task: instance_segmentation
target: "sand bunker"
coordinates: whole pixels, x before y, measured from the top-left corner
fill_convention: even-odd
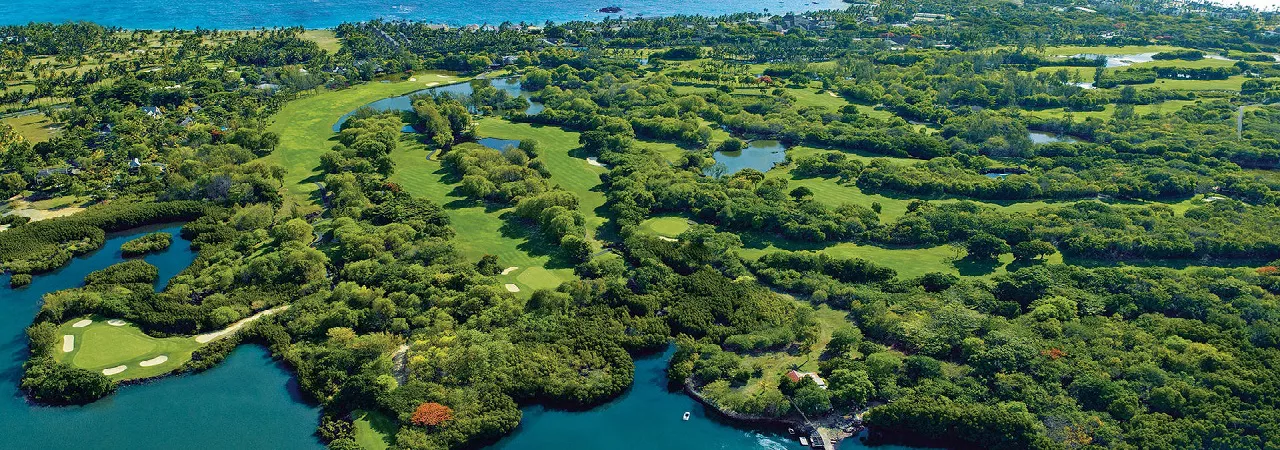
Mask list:
[[[126,370],[128,366],[124,365],[114,367],[101,370],[103,374],[108,376],[118,374]]]
[[[88,326],[93,323],[93,321],[89,319],[85,319],[77,322],[72,325],[73,328],[83,328]]]
[[[836,97],[838,98],[840,96],[833,92],[829,91],[828,94],[832,97]]]
[[[74,350],[74,346],[75,336],[71,335],[64,335],[63,345],[62,350],[64,352],[70,352]]]
[[[417,81],[417,78],[415,78],[411,77],[408,81],[413,82]]]
[[[507,275],[513,272],[519,268],[517,267],[508,267],[501,272],[502,275]]]
[[[432,82],[425,84],[429,87],[432,87],[436,86],[440,84],[439,82]]]
[[[674,238],[663,236],[656,237],[660,240],[668,242],[676,242],[679,240]]]
[[[519,292],[520,290],[518,286],[517,285],[508,283],[509,284],[505,284],[505,288],[510,292]]]
[[[119,319],[112,319],[105,322],[109,325],[114,326],[123,326],[127,324],[128,323],[123,320]]]
[[[588,164],[599,167],[608,167],[604,164],[599,162],[597,157],[587,157],[586,160]]]
[[[158,365],[163,363],[167,361],[168,359],[167,355],[161,355],[154,358],[143,361],[139,363],[139,366],[144,367],[149,367]]]

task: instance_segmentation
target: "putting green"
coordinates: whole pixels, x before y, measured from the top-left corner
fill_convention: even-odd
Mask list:
[[[125,365],[125,370],[107,375],[115,381],[153,377],[174,371],[191,359],[192,352],[200,346],[192,337],[157,338],[147,335],[132,324],[117,326],[110,325],[105,317],[92,316],[90,325],[78,329],[72,325],[87,318],[79,316],[60,325],[58,336],[74,335],[74,349],[64,353],[60,347],[54,351],[55,358],[64,363],[96,372]],[[162,356],[168,358],[161,363],[144,367],[140,363]]]
[[[648,219],[641,223],[643,227],[661,236],[671,237],[675,237],[689,229],[690,225],[688,220],[682,217],[668,216],[670,217],[657,217]]]
[[[89,329],[76,339],[80,347],[73,359],[75,365],[85,367],[113,366],[125,361],[136,359],[153,353],[157,349],[156,339],[141,334],[135,328],[127,327],[97,326]]]

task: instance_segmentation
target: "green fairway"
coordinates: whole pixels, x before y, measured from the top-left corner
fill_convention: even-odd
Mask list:
[[[355,441],[362,448],[368,450],[386,450],[394,443],[394,435],[399,427],[395,420],[377,411],[371,411],[357,410],[352,413]]]
[[[538,241],[530,242],[529,236],[536,231],[528,228],[513,228],[500,216],[510,209],[489,210],[483,205],[452,194],[456,185],[439,161],[427,159],[428,151],[423,145],[406,139],[392,155],[395,171],[390,179],[412,195],[428,199],[444,206],[457,236],[455,244],[468,260],[475,261],[487,254],[497,255],[502,267],[519,267],[515,272],[497,277],[504,283],[515,283],[525,294],[539,287],[556,286],[561,281],[573,279],[573,273],[569,265],[553,260],[551,255],[558,250]],[[536,283],[531,285],[519,280],[521,274],[535,268],[546,273],[527,278]],[[549,265],[554,266],[552,270],[545,269]]]
[[[580,209],[586,221],[589,237],[594,235],[595,230],[606,221],[600,216],[605,200],[605,194],[598,189],[601,183],[600,174],[607,172],[605,168],[589,164],[585,159],[571,154],[580,147],[578,143],[579,133],[567,131],[556,127],[514,123],[496,118],[485,118],[478,121],[477,130],[478,136],[517,140],[533,139],[538,142],[539,156],[544,162],[551,175],[550,181],[575,194],[580,200]]]
[[[326,91],[289,102],[273,117],[269,130],[280,134],[280,144],[272,154],[264,157],[263,161],[280,165],[286,169],[284,187],[289,195],[289,199],[297,204],[306,204],[314,201],[311,197],[318,187],[314,184],[322,179],[318,171],[319,157],[335,145],[333,127],[341,116],[374,101],[427,88],[430,83],[446,84],[462,80],[452,75],[419,74],[416,82],[368,83],[337,91]]]
[[[107,323],[107,318],[95,316],[74,319],[63,324],[59,329],[59,348],[54,351],[59,361],[81,368],[101,373],[104,369],[126,366],[125,370],[108,376],[114,380],[126,380],[153,377],[173,371],[191,359],[192,352],[200,346],[192,337],[155,338],[147,335],[134,325],[113,326]],[[64,336],[74,336],[74,350],[64,353],[61,348]],[[144,366],[139,363],[164,356],[166,361],[157,364]],[[84,327],[74,327],[76,323],[86,319],[94,322]]]
[[[17,133],[33,143],[38,143],[48,141],[61,126],[61,124],[54,124],[45,114],[36,113],[0,119],[0,121],[11,126]]]
[[[653,232],[658,235],[668,237],[674,237],[684,232],[690,228],[689,220],[682,217],[669,216],[667,217],[657,217],[648,219],[641,223],[642,227]]]

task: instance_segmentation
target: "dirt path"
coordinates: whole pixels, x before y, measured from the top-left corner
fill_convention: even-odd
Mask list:
[[[249,317],[236,322],[232,324],[225,329],[195,336],[195,340],[199,343],[204,344],[233,333],[246,325],[255,321],[262,317],[289,309],[289,305],[284,305],[279,307],[262,311]]]
[[[401,386],[408,382],[407,381],[408,372],[407,365],[407,353],[410,347],[409,345],[401,345],[391,356],[393,364],[392,373],[393,376]]]

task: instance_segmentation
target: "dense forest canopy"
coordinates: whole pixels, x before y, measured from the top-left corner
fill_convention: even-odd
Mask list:
[[[374,412],[395,425],[386,438],[403,449],[475,448],[514,431],[527,404],[589,409],[618,396],[634,382],[633,356],[677,346],[667,371],[672,389],[685,389],[731,417],[818,423],[836,433],[856,414],[873,442],[968,448],[1272,448],[1280,438],[1280,109],[1280,15],[1207,4],[1147,0],[1114,2],[896,0],[799,15],[693,16],[456,28],[413,22],[368,21],[321,32],[290,28],[246,32],[124,30],[83,23],[0,26],[0,194],[11,200],[0,223],[0,265],[16,288],[102,246],[107,233],[156,223],[184,222],[181,235],[150,234],[124,245],[125,257],[163,251],[176,239],[189,239],[199,258],[156,293],[157,268],[136,258],[90,274],[82,287],[48,294],[28,333],[31,353],[21,386],[38,403],[84,404],[110,394],[124,379],[59,358],[60,326],[90,315],[123,319],[155,338],[201,335],[253,320],[230,338],[204,342],[175,371],[214,367],[239,343],[263,344],[295,371],[306,397],[324,408],[317,434],[332,448],[358,448],[356,418]],[[785,149],[780,162],[730,172],[725,155],[751,156],[764,141]],[[64,200],[86,210],[60,218],[39,213]],[[403,108],[360,107],[399,94]]]

